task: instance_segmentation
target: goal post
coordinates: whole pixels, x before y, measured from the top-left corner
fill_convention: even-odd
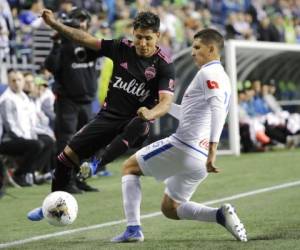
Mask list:
[[[232,85],[232,96],[229,117],[229,152],[235,155],[239,155],[241,150],[239,129],[238,110],[238,82],[240,82],[257,78],[257,80],[269,80],[274,78],[278,81],[280,80],[287,81],[291,80],[296,83],[297,93],[300,92],[300,75],[299,71],[300,59],[300,46],[296,44],[292,44],[268,42],[245,41],[241,40],[228,40],[225,44],[225,64],[226,70],[230,78]],[[293,103],[299,104],[299,100],[286,100],[285,103],[293,105]],[[296,96],[296,98],[300,99],[300,95]]]

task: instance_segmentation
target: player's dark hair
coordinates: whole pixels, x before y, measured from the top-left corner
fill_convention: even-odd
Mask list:
[[[160,20],[158,16],[151,12],[147,11],[145,12],[140,12],[136,17],[134,20],[133,25],[134,30],[139,29],[150,29],[154,31],[152,32],[158,32],[160,27]]]
[[[224,39],[222,35],[217,30],[209,28],[205,29],[204,29],[198,32],[194,35],[194,39],[201,39],[202,42],[206,44],[215,43],[220,51],[223,49],[224,45]]]

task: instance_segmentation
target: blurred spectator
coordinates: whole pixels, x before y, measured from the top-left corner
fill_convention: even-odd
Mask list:
[[[1,8],[1,4],[0,7],[0,62],[2,62],[2,60],[5,56],[5,55],[9,54],[9,32],[6,21],[3,15],[2,16]]]
[[[54,107],[55,97],[52,91],[49,87],[49,85],[48,81],[44,75],[40,75],[35,77],[34,82],[37,86],[38,95],[36,99],[36,102],[38,102],[40,106],[42,112],[48,117],[50,126],[52,128],[54,128],[54,124],[55,116]]]
[[[61,18],[64,18],[64,14],[67,14],[71,12],[73,7],[74,7],[73,2],[72,0],[63,0],[61,1],[60,1],[58,9],[57,16]],[[66,15],[65,17],[67,17]]]
[[[281,14],[277,12],[270,16],[272,24],[274,25],[277,30],[279,35],[279,40],[277,41],[281,42],[285,42],[285,35],[284,20]]]
[[[279,32],[276,28],[272,22],[271,24],[269,17],[266,16],[260,20],[257,31],[257,40],[262,41],[280,42],[280,36]]]
[[[226,36],[225,34],[226,39],[238,39],[242,37],[242,35],[235,27],[236,21],[237,23],[237,18],[236,13],[232,13],[228,16],[225,27]]]
[[[299,43],[300,43],[300,25],[299,24],[295,27],[296,37],[296,42]]]
[[[2,15],[6,21],[6,23],[11,35],[10,38],[11,39],[12,39],[12,35],[14,30],[14,25],[13,16],[9,5],[7,1],[8,0],[1,0],[0,3],[0,15]]]
[[[39,155],[42,149],[42,146],[39,141],[34,129],[34,122],[32,119],[32,111],[30,108],[30,103],[29,99],[23,91],[24,83],[24,79],[22,73],[17,71],[11,71],[9,74],[9,82],[8,84],[9,88],[4,92],[0,98],[0,111],[3,122],[4,133],[0,147],[0,153],[2,154],[21,158],[18,162],[18,166],[14,173],[13,178],[16,183],[21,186],[29,186],[33,184],[26,179],[26,175],[34,172]]]
[[[54,168],[55,160],[55,138],[54,133],[50,126],[50,122],[49,119],[41,109],[41,103],[39,102],[40,92],[39,85],[43,84],[44,80],[41,76],[35,76],[31,73],[28,72],[24,74],[25,80],[24,91],[28,95],[30,101],[31,115],[32,117],[34,130],[40,143],[42,148],[37,161],[35,171],[39,171],[39,173],[45,174],[49,173]]]
[[[30,0],[31,3],[28,10],[22,10],[19,16],[19,18],[21,22],[21,24],[26,25],[28,25],[35,28],[39,27],[43,21],[41,21],[43,20],[39,17],[44,7],[43,2],[42,0]]]

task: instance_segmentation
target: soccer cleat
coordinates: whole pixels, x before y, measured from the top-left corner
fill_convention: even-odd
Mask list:
[[[100,162],[101,161],[96,158],[97,157],[93,157],[91,162],[83,162],[80,167],[79,176],[85,179],[90,177],[96,174],[98,166]]]
[[[39,221],[43,219],[44,217],[42,209],[42,207],[37,207],[39,208],[36,208],[32,210],[27,214],[27,218],[32,221]]]
[[[244,226],[241,222],[237,215],[234,207],[230,204],[224,204],[218,209],[217,214],[217,222],[226,228],[236,239],[240,241],[247,242],[247,239],[246,230]]]
[[[138,226],[127,226],[127,228],[125,232],[111,239],[111,242],[115,243],[132,242],[143,242],[144,240],[144,235],[143,235],[141,227],[137,225]]]

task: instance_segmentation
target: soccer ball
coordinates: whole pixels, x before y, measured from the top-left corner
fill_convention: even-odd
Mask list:
[[[78,205],[76,199],[70,194],[66,192],[61,191],[58,191],[51,193],[44,199],[42,207],[43,214],[46,219],[51,225],[58,226],[64,226],[72,224],[75,220],[77,216],[78,210]]]

